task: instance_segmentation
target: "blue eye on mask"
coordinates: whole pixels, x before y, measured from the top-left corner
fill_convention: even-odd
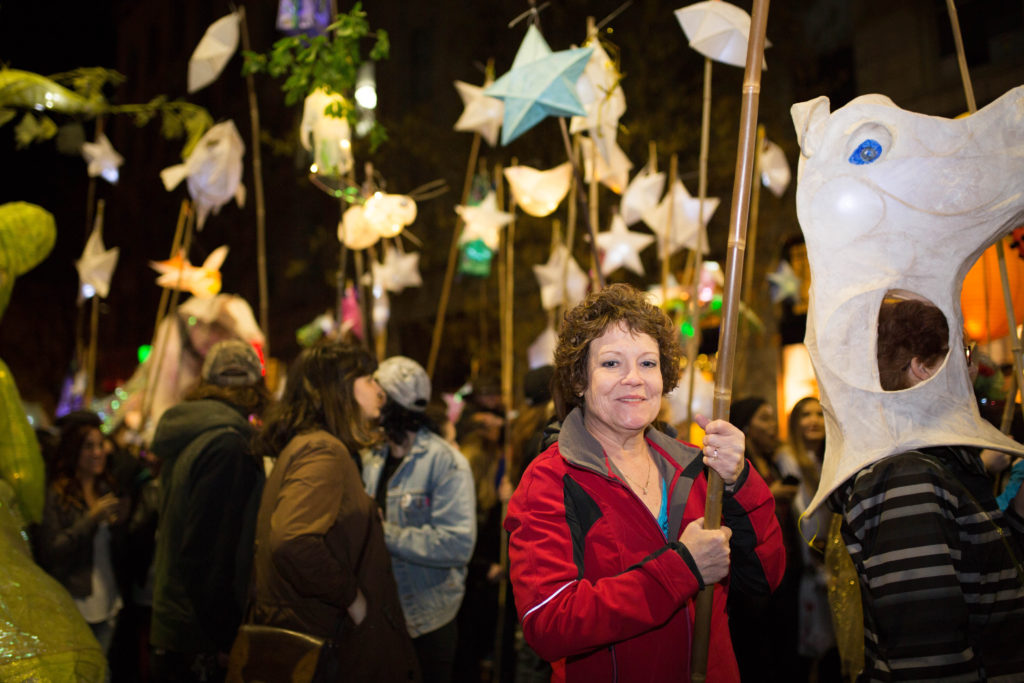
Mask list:
[[[866,139],[857,147],[848,159],[849,162],[856,165],[864,165],[872,163],[880,157],[883,150],[881,145],[875,139]]]

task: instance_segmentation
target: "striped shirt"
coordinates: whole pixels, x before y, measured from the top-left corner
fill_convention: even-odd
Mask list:
[[[865,666],[861,681],[1024,681],[1024,591],[1020,563],[1024,521],[1014,514],[1000,512],[992,495],[991,482],[982,469],[974,450],[942,447],[913,451],[886,458],[858,472],[832,495],[830,505],[844,516],[842,534],[858,572],[864,612]]]

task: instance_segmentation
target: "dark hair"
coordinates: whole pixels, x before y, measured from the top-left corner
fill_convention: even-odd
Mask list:
[[[677,332],[667,314],[649,301],[644,293],[627,284],[617,283],[592,294],[565,315],[554,356],[554,372],[552,383],[559,419],[563,419],[575,407],[583,404],[580,394],[588,386],[588,360],[590,343],[600,337],[614,325],[622,323],[633,333],[650,335],[658,345],[664,394],[674,389],[679,379],[682,354]]]
[[[324,341],[302,352],[289,370],[284,395],[281,401],[270,409],[265,425],[256,442],[256,449],[262,455],[276,457],[293,437],[303,432],[323,429],[338,438],[356,459],[359,449],[372,445],[378,440],[370,424],[364,417],[354,395],[353,385],[357,378],[372,375],[376,368],[376,360],[366,349],[352,344]]]
[[[203,381],[185,396],[185,400],[216,399],[221,400],[239,407],[249,414],[262,415],[272,401],[271,397],[262,379],[257,384],[250,386],[221,386]]]
[[[941,310],[929,302],[912,299],[902,300],[884,300],[880,306],[878,320],[877,359],[881,389],[888,391],[894,391],[909,388],[906,372],[914,358],[918,358],[925,366],[930,367],[948,354],[949,325]]]
[[[76,476],[83,446],[90,434],[94,431],[102,436],[99,427],[89,422],[77,421],[67,425],[62,429],[60,439],[56,447],[54,462],[55,468],[52,479],[60,492],[61,501],[66,504],[72,499],[85,500],[81,485]],[[103,473],[99,478],[106,482],[111,489],[115,488],[113,478],[110,473],[111,464],[108,457]]]
[[[404,445],[408,439],[408,432],[416,433],[424,427],[436,434],[440,435],[439,427],[431,417],[425,411],[413,411],[405,408],[389,397],[381,411],[379,422],[387,437],[391,442],[400,445]]]

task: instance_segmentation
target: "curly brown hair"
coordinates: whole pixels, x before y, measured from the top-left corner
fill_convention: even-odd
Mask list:
[[[554,356],[554,373],[552,382],[559,419],[564,419],[573,408],[584,404],[581,395],[588,385],[588,360],[590,344],[615,324],[624,323],[627,329],[636,334],[647,334],[658,343],[664,394],[668,393],[677,385],[680,375],[680,362],[683,354],[677,331],[666,313],[650,302],[644,293],[627,284],[617,283],[590,295],[565,315]]]
[[[949,325],[941,310],[929,302],[912,299],[902,300],[885,299],[881,305],[878,320],[877,359],[881,389],[888,391],[894,391],[909,388],[906,372],[913,358],[919,358],[928,368],[945,357],[949,350]]]

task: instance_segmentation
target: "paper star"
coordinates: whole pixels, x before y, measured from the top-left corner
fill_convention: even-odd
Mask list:
[[[557,344],[557,333],[552,327],[548,326],[534,341],[528,348],[528,367],[532,369],[546,365],[554,365],[554,351]]]
[[[783,150],[776,144],[766,139],[759,158],[759,168],[762,184],[768,188],[776,197],[781,197],[786,190],[791,179],[791,171]]]
[[[423,283],[418,268],[419,252],[400,253],[397,249],[390,247],[385,247],[382,263],[378,263],[374,261],[371,265],[374,288],[381,287],[385,290],[397,293],[401,292],[407,287],[414,287],[419,286]]]
[[[459,240],[460,245],[479,239],[483,241],[491,251],[497,250],[499,245],[499,233],[500,229],[510,223],[513,218],[511,214],[498,209],[495,192],[490,191],[479,205],[475,206],[463,205],[456,206],[455,210],[463,219],[465,225]]]
[[[706,231],[706,227],[719,203],[719,198],[706,198],[704,202],[703,221],[699,221],[701,210],[700,201],[690,196],[681,180],[677,182],[659,205],[644,215],[643,220],[658,237],[659,257],[663,259],[685,247],[696,251],[699,238],[703,253],[707,254],[709,249]],[[672,219],[671,226],[668,220],[670,208]]]
[[[76,262],[76,268],[79,274],[81,295],[85,298],[90,298],[94,295],[104,298],[108,297],[110,281],[118,260],[119,248],[115,247],[106,251],[102,238],[101,228],[97,225],[90,235],[81,256]]]
[[[580,141],[584,159],[585,173],[585,181],[589,183],[596,172],[598,181],[616,193],[621,195],[629,180],[629,172],[632,168],[633,164],[615,140],[615,130],[602,129],[605,151],[601,153],[601,144],[590,138],[581,138]]]
[[[109,140],[104,134],[100,133],[97,137],[96,142],[91,143],[87,142],[82,144],[81,153],[88,165],[87,170],[89,177],[101,176],[112,184],[116,184],[119,178],[119,167],[123,164],[124,160],[122,156],[114,150]]]
[[[542,171],[526,166],[517,166],[504,169],[504,174],[517,205],[530,215],[537,217],[544,217],[554,212],[569,191],[573,171],[571,162],[566,162],[554,168]]]
[[[623,219],[617,213],[612,219],[610,230],[596,234],[597,247],[602,250],[603,254],[601,265],[601,271],[606,276],[621,267],[625,267],[642,277],[645,273],[639,254],[644,249],[650,245],[656,238],[652,235],[629,231]]]
[[[585,297],[589,281],[585,273],[571,256],[564,245],[558,245],[552,252],[546,264],[532,266],[540,285],[542,306],[547,311],[564,304],[567,308],[573,306]]]
[[[581,48],[552,52],[536,27],[531,25],[517,53],[510,70],[485,89],[484,94],[504,101],[505,107],[502,131],[502,144],[506,145],[548,116],[582,116],[586,114],[575,91],[575,83],[583,71],[592,52],[593,48]]]
[[[622,196],[620,204],[620,213],[627,225],[631,225],[642,219],[643,215],[656,207],[664,190],[666,178],[665,174],[660,172],[652,173],[645,170],[636,175],[626,188]]]
[[[212,251],[201,266],[195,268],[187,259],[181,250],[177,255],[165,261],[150,261],[150,266],[160,274],[156,282],[159,286],[191,293],[197,298],[209,298],[218,294],[221,288],[221,274],[219,270],[228,254],[228,247],[224,245]]]
[[[767,275],[769,281],[771,286],[771,299],[773,303],[778,303],[785,300],[795,300],[799,297],[802,281],[796,274],[790,263],[786,260],[782,260],[774,272]]]
[[[498,133],[501,127],[505,109],[504,103],[499,99],[484,95],[484,89],[491,84],[479,87],[460,81],[455,81],[454,84],[462,100],[464,109],[462,114],[453,126],[456,131],[478,132],[493,148],[497,143]]]
[[[624,93],[620,85],[621,75],[598,41],[594,41],[593,51],[580,78],[576,82],[576,92],[584,108],[586,115],[571,118],[570,132],[579,132],[589,130],[591,136],[596,138],[598,129],[609,126],[615,129],[626,108]]]

